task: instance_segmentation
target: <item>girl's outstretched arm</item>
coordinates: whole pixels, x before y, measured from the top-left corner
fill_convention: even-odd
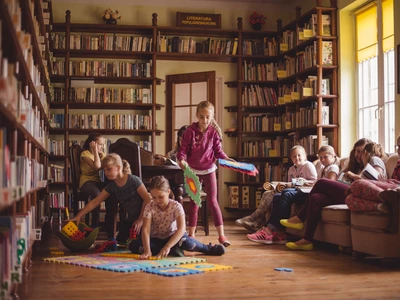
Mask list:
[[[182,215],[178,216],[176,220],[177,222],[177,230],[171,237],[167,243],[161,250],[160,253],[156,256],[161,258],[166,257],[169,253],[171,248],[176,244],[177,244],[184,234],[186,229],[185,220],[185,216],[183,213]]]
[[[76,223],[79,224],[81,218],[98,206],[102,202],[106,200],[109,196],[110,195],[104,188],[99,195],[96,198],[92,199],[81,211],[80,209],[79,213],[73,218],[66,221],[78,222]]]
[[[143,215],[145,207],[150,203],[151,199],[151,198],[144,184],[141,184],[137,190],[137,191],[139,195],[142,199],[143,201],[141,210],[139,218],[134,222],[132,226],[135,232],[139,233],[143,225],[144,221]]]
[[[151,224],[152,220],[149,218],[143,218],[143,224],[141,238],[142,236],[142,243],[144,250],[142,254],[140,256],[141,259],[146,259],[152,256],[152,254],[150,246],[150,234]]]

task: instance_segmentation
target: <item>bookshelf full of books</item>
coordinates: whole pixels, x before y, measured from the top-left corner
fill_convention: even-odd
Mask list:
[[[64,188],[55,188],[57,202],[58,208],[73,207],[73,201],[70,187],[71,181],[70,163],[68,153],[68,149],[75,141],[82,145],[88,134],[94,131],[99,132],[111,142],[115,142],[119,137],[127,137],[148,151],[155,152],[155,137],[163,132],[156,127],[156,112],[163,106],[156,103],[156,85],[162,81],[155,77],[155,29],[150,26],[117,26],[105,24],[80,24],[71,22],[71,12],[66,11],[66,23],[54,23],[51,36],[53,57],[51,81],[54,89],[54,98],[50,105],[50,138],[52,147],[50,151],[50,159],[57,165],[64,166],[64,175],[54,185]]]
[[[338,110],[337,11],[337,4],[335,0],[329,1],[329,6],[323,6],[321,0],[316,0],[316,6],[302,15],[300,6],[296,8],[296,19],[283,27],[279,19],[277,32],[259,32],[258,39],[262,33],[261,47],[265,52],[246,53],[244,48],[239,48],[238,69],[237,81],[225,83],[230,87],[237,88],[237,106],[224,107],[237,116],[237,129],[225,132],[229,136],[237,139],[237,161],[254,163],[260,173],[255,177],[241,174],[237,175],[237,182],[225,182],[232,193],[230,206],[225,208],[229,211],[250,211],[256,208],[263,182],[279,181],[287,182],[286,171],[291,164],[289,156],[290,150],[296,144],[303,145],[311,159],[315,159],[317,151],[322,145],[329,144],[338,150]],[[244,32],[239,37],[239,45],[248,38]]]
[[[46,23],[49,17],[48,1],[18,0],[0,1],[0,157],[0,299],[17,299],[17,285],[23,281],[23,272],[27,270],[34,242],[41,239],[41,227],[47,216],[47,178],[48,150],[49,146],[48,133],[50,125],[48,119],[49,100],[52,94],[49,84],[49,73],[47,67],[49,63],[48,30]]]

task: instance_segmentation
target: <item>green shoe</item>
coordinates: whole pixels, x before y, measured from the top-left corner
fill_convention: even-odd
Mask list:
[[[286,246],[287,247],[293,250],[297,250],[312,251],[313,249],[313,245],[312,243],[303,245],[297,245],[293,242],[289,242],[285,244]]]
[[[290,223],[289,224],[288,219],[281,219],[280,221],[281,225],[282,225],[288,228],[291,228],[295,229],[300,230],[304,228],[304,223]]]

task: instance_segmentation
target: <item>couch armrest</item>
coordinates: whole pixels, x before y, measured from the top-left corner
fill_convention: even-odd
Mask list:
[[[389,233],[397,234],[399,231],[399,223],[400,205],[399,200],[400,202],[400,189],[389,189],[383,191],[379,193],[379,198],[384,201],[387,205],[389,210],[389,223],[387,229]]]

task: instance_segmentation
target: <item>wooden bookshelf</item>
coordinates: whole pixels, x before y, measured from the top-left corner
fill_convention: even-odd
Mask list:
[[[254,192],[266,181],[287,181],[287,170],[291,163],[289,156],[290,149],[296,144],[302,144],[310,156],[315,158],[317,149],[326,142],[325,136],[329,138],[329,144],[338,150],[338,70],[337,4],[335,0],[330,1],[330,7],[322,6],[321,1],[317,0],[314,8],[302,15],[300,6],[296,8],[296,19],[283,27],[279,19],[277,32],[265,33],[254,38],[264,38],[264,50],[266,38],[277,43],[264,56],[254,55],[244,55],[245,49],[239,49],[239,56],[237,62],[237,81],[225,82],[228,87],[237,89],[237,105],[224,108],[229,112],[236,115],[238,126],[235,131],[225,132],[228,136],[237,139],[237,160],[254,163],[261,173],[255,179],[238,173],[236,182],[227,182],[227,186],[237,186],[239,190],[239,208],[225,207],[230,212],[255,210]],[[241,203],[243,196],[242,187],[250,187],[250,207]],[[249,37],[244,33],[239,33],[239,45]]]
[[[17,285],[23,281],[23,273],[27,271],[31,257],[33,242],[41,237],[40,230],[48,209],[47,205],[48,146],[48,133],[49,129],[48,110],[51,94],[49,82],[48,61],[49,54],[47,44],[48,31],[44,23],[48,16],[47,1],[31,0],[10,1],[0,0],[0,156],[0,237],[0,250],[3,260],[10,263],[1,265],[1,291],[2,299],[17,298]]]

